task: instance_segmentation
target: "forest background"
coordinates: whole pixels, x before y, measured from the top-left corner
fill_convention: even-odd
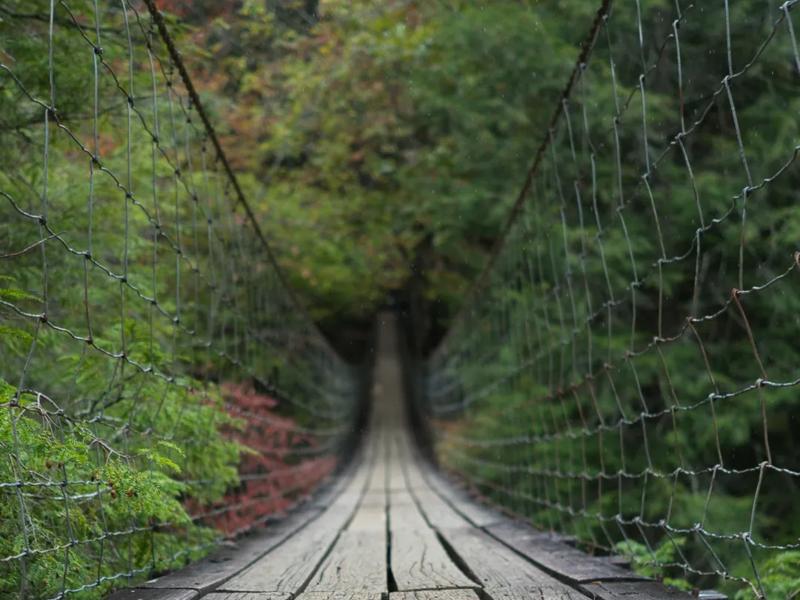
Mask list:
[[[369,318],[391,292],[405,298],[412,287],[432,317],[426,347],[433,345],[477,273],[482,268],[513,203],[597,8],[586,2],[322,2],[247,2],[229,4],[167,0],[162,4],[192,43],[186,57],[218,124],[228,153],[258,211],[281,265],[331,339],[357,344],[368,328]]]
[[[468,291],[497,243],[535,153],[545,138],[598,6],[585,0],[495,1],[242,0],[235,2],[160,0],[159,5],[246,195],[289,283],[342,355],[357,363],[369,348],[371,318],[390,295],[400,304],[419,306],[419,352],[434,349],[453,316],[471,299]],[[696,118],[728,68],[728,39],[737,65],[754,55],[779,13],[759,0],[734,2],[727,31],[721,3],[708,10],[698,4],[681,35],[686,99],[676,93],[674,56],[661,51],[673,25],[671,15],[685,3],[653,0],[635,14],[632,3],[620,4],[619,35],[613,42],[620,89],[597,76],[588,106],[608,110],[620,98],[634,98],[643,64],[660,63],[647,84],[648,128],[641,141],[637,103],[620,128],[618,156],[606,149],[598,162],[599,208],[614,211],[615,167],[638,186],[642,157],[674,138],[679,109]],[[792,259],[800,234],[796,197],[800,181],[793,159],[751,211],[747,228],[724,227],[704,239],[702,309],[727,299],[737,278],[734,263],[743,255],[750,284],[773,280]],[[694,168],[690,186],[681,156],[660,167],[659,193],[669,248],[684,251],[697,229],[696,197],[708,208],[739,216],[743,171],[730,112],[722,95],[687,151]],[[756,183],[773,174],[797,146],[799,97],[791,41],[783,34],[748,72],[748,85],[735,90],[739,118]],[[517,310],[560,286],[555,271],[578,273],[578,260],[553,263],[553,282],[543,273],[516,304],[506,299],[518,291],[517,261],[530,247],[518,238],[504,280],[506,297],[487,294],[478,325],[498,328],[456,338],[456,352],[476,362],[462,380],[477,389],[492,384],[517,357],[501,354],[519,350],[498,332],[510,323],[520,330],[534,312],[501,314],[508,304]],[[793,470],[765,483],[753,528],[778,550],[757,558],[775,595],[794,593],[800,586],[800,551],[774,540],[798,539],[797,480]],[[800,303],[782,278],[751,314],[771,376],[783,381],[797,374]],[[529,395],[550,385],[530,371],[512,392],[493,394],[458,427],[461,433],[511,437],[539,417]],[[640,268],[658,254],[649,204],[632,206],[629,232],[610,229],[607,240],[608,274],[591,264],[586,288],[623,287],[630,281],[627,246],[636,248]],[[44,37],[13,36],[15,22],[46,23],[47,2],[11,1],[0,4],[3,61],[9,56],[40,84],[47,79]],[[640,338],[657,323],[676,324],[697,309],[690,268],[680,264],[663,285],[668,292],[663,308],[654,287],[643,287]],[[730,405],[715,430],[733,464],[751,468],[764,454],[761,413]],[[27,137],[37,126],[8,85],[0,98],[0,155],[10,187],[24,188],[16,166],[19,146],[38,158]],[[680,448],[689,464],[711,465],[714,449],[708,414],[686,417],[685,428],[673,435],[661,427],[651,453],[654,464],[669,464]],[[732,385],[756,364],[735,317],[723,326],[709,325],[706,333],[717,383]],[[792,440],[797,430],[798,401],[792,389],[771,391],[769,427],[775,463],[797,467],[800,452]],[[678,345],[669,361],[680,400],[706,397],[709,392],[702,361]],[[241,448],[221,438],[216,429],[207,435],[216,441],[219,464],[205,464],[195,455],[197,472],[220,483],[208,501],[219,502],[235,474]],[[86,71],[59,57],[59,109],[66,120],[82,118]],[[721,486],[711,521],[719,524],[747,522],[752,506],[752,482]],[[531,213],[553,226],[531,245],[550,243],[560,217],[553,187],[544,190]],[[659,538],[657,549],[675,569],[649,572],[689,587],[683,561]],[[668,401],[656,366],[649,364],[642,385],[656,409]],[[4,298],[25,303],[30,272],[10,270]],[[676,512],[693,519],[702,509],[705,487],[693,482]],[[564,245],[579,248],[589,227],[567,210]],[[183,509],[174,502],[164,509],[163,499],[181,496],[171,481],[149,500],[171,519]],[[515,402],[521,410],[489,432],[479,418]],[[671,490],[661,486],[649,497],[655,514],[671,509]],[[24,360],[24,331],[3,337],[17,364]],[[467,472],[469,461],[498,459],[489,451],[451,459],[448,465]],[[732,562],[731,573],[749,573],[749,560],[740,549],[721,558]],[[547,323],[544,348],[556,347],[566,329]],[[506,472],[491,466],[473,470],[492,483],[505,482]],[[272,407],[274,400],[237,387],[230,394]],[[607,343],[616,350],[627,348],[629,334],[620,327]],[[617,409],[610,390],[599,390],[599,404],[611,414]],[[62,182],[74,177],[76,167],[66,164],[51,169]],[[123,204],[106,204],[104,218],[119,223]],[[568,164],[569,150],[562,130],[556,163]],[[588,329],[589,345],[606,332],[603,322]],[[533,304],[556,314],[561,297]],[[86,372],[82,399],[98,396]],[[640,544],[616,548],[639,557],[646,552]],[[191,439],[200,420],[186,423],[184,438]],[[478,359],[495,350],[499,359],[483,366]],[[638,496],[630,495],[624,510],[634,515]],[[92,2],[81,0],[71,3],[91,15]],[[4,239],[15,240],[18,230],[4,224]],[[65,275],[73,295],[80,297],[80,286]],[[616,500],[610,493],[597,503],[608,508]],[[580,368],[561,365],[561,377]],[[69,364],[59,370],[62,380],[70,376]],[[740,585],[726,590],[748,596]],[[32,444],[46,445],[31,431]],[[6,385],[3,398],[18,393]],[[177,408],[186,399],[169,398]],[[696,548],[685,549],[690,563]]]

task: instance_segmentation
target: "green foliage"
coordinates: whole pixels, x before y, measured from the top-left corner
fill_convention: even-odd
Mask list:
[[[0,307],[0,596],[98,598],[111,589],[180,565],[205,553],[222,535],[211,524],[233,535],[254,526],[271,511],[287,509],[335,466],[348,429],[315,454],[295,455],[290,446],[319,444],[307,430],[347,423],[353,416],[355,372],[334,357],[304,313],[296,305],[238,201],[199,115],[145,6],[129,3],[13,1],[0,5]],[[241,455],[257,453],[231,439],[242,438],[243,420],[229,416],[236,409],[270,416],[284,426],[265,447],[278,457],[252,459],[253,477],[240,487]],[[191,29],[179,18],[228,10],[213,3],[181,8],[181,2],[159,1],[178,47],[189,56],[202,56]],[[296,466],[308,455],[318,463],[302,483],[273,494],[271,470]],[[251,406],[234,408],[218,389],[225,385],[253,388]],[[263,3],[248,2],[242,14],[264,16]],[[269,23],[252,27],[248,39],[253,42]],[[202,90],[216,108],[224,95]],[[304,435],[287,435],[298,422]]]
[[[328,321],[368,315],[391,291],[403,288],[411,277],[420,276],[414,266],[425,263],[425,295],[453,306],[481,264],[515,197],[575,57],[573,40],[562,37],[563,15],[534,3],[502,2],[417,3],[387,2],[378,11],[372,2],[333,2],[321,6],[319,22],[300,32],[288,20],[252,1],[220,19],[205,33],[219,60],[206,76],[209,87],[233,99],[233,106],[218,107],[236,139],[230,150],[248,176],[244,178],[250,197],[259,198],[259,210],[279,259],[317,317]],[[589,24],[591,12],[577,6],[572,18]]]
[[[191,523],[181,499],[190,493],[204,503],[220,499],[223,491],[237,482],[238,445],[224,439],[218,430],[211,436],[201,425],[214,419],[218,426],[232,421],[212,405],[203,405],[201,397],[168,392],[158,421],[147,418],[147,425],[158,432],[179,410],[187,415],[182,427],[187,433],[205,435],[203,446],[188,444],[186,433],[175,431],[171,440],[152,440],[149,434],[135,433],[146,421],[134,418],[127,434],[97,423],[90,425],[50,411],[29,394],[18,395],[16,388],[0,380],[0,405],[7,407],[0,411],[0,450],[7,459],[0,463],[0,482],[23,482],[17,487],[4,488],[0,501],[0,556],[27,555],[0,579],[0,595],[36,590],[36,597],[56,597],[63,583],[59,575],[67,564],[65,586],[70,590],[96,580],[101,583],[78,597],[97,597],[109,589],[113,581],[103,582],[103,578],[132,570],[133,574],[170,568],[201,555],[217,537],[213,531]],[[119,404],[104,414],[110,421],[125,411]],[[140,405],[154,404],[143,387],[137,400]],[[207,479],[212,485],[191,483]],[[113,450],[122,444],[124,451]]]
[[[780,559],[800,535],[796,475],[800,454],[794,441],[798,410],[797,283],[797,145],[800,129],[779,107],[799,110],[794,45],[783,14],[745,0],[732,4],[727,20],[722,6],[681,6],[680,28],[672,29],[678,5],[668,2],[616,3],[577,86],[564,109],[530,193],[487,279],[429,365],[428,393],[438,458],[489,496],[545,528],[566,531],[595,548],[618,549],[634,557],[639,570],[683,586],[717,588],[750,598],[767,570],[786,577],[792,558]],[[728,33],[735,77],[728,81]]]
[[[627,540],[619,542],[614,546],[614,550],[619,554],[631,559],[633,570],[644,576],[663,581],[666,585],[690,591],[691,587],[685,580],[666,577],[662,565],[673,563],[678,558],[677,551],[685,544],[685,540],[679,539],[662,542],[659,546],[651,551],[645,545],[632,540]]]
[[[790,600],[800,597],[800,551],[786,551],[778,554],[765,562],[761,575],[761,581],[766,598],[783,598]],[[735,595],[736,600],[744,600],[751,597],[747,591],[742,590]]]

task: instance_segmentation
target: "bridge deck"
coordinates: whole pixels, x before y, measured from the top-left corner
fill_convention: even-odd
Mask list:
[[[143,587],[115,593],[114,600],[190,600],[201,597],[211,600],[381,600],[497,600],[598,598],[603,600],[672,599],[689,597],[641,578],[606,559],[588,556],[556,537],[538,532],[501,514],[477,504],[440,477],[414,453],[402,409],[400,368],[394,350],[392,323],[383,323],[377,366],[374,408],[366,444],[346,475],[314,501],[265,533],[249,538],[183,570],[146,583]]]

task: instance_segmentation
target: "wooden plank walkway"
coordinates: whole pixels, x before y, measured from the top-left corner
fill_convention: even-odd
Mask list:
[[[394,321],[385,316],[382,323],[371,422],[364,446],[345,475],[316,500],[260,535],[251,536],[188,568],[112,595],[113,600],[295,600],[570,600],[592,598],[603,600],[677,600],[691,596],[664,588],[602,558],[588,556],[565,543],[564,539],[537,531],[484,506],[479,505],[436,473],[414,452],[403,409],[400,367],[395,350]]]

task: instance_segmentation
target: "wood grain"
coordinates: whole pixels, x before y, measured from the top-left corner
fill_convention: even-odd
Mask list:
[[[345,531],[340,536],[330,553],[316,572],[307,586],[306,591],[313,592],[331,592],[339,590],[372,594],[378,594],[388,591],[387,580],[386,541],[385,532],[371,532]]]
[[[391,504],[390,512],[391,534],[391,560],[392,572],[399,591],[446,588],[467,587],[475,585],[452,561],[439,541],[435,533],[427,524],[409,497],[409,501],[397,505]],[[396,492],[390,496],[392,501],[403,493]]]
[[[416,479],[418,487],[411,491],[428,523],[434,526],[449,547],[459,558],[462,570],[466,570],[494,600],[524,600],[532,599],[551,600],[584,599],[584,594],[548,575],[484,532],[474,526],[455,512],[453,508],[432,490],[422,474],[420,465],[407,446],[400,451],[409,457],[405,467],[409,479]],[[452,525],[461,522],[457,527]]]
[[[387,488],[389,495],[396,491],[403,491],[407,490],[407,485],[403,471],[403,458],[399,455],[397,443],[397,437],[404,434],[400,431],[396,431],[389,435],[389,449]]]
[[[235,576],[220,587],[226,591],[294,592],[300,589],[310,577],[336,539],[339,529],[343,524],[344,518],[338,523],[332,522],[306,530],[289,540],[280,547],[280,551],[269,554]]]
[[[404,592],[394,592],[390,594],[389,599],[392,600],[479,600],[479,597],[474,590],[464,589],[453,589],[451,590],[431,590]]]
[[[344,591],[334,591],[332,592],[305,592],[299,595],[296,600],[382,600],[383,596],[379,593],[371,593]]]
[[[115,592],[108,597],[107,600],[192,600],[199,597],[199,593],[195,590],[181,589],[170,589],[166,590],[158,589],[135,588],[133,589],[126,589]]]
[[[315,519],[321,513],[317,509],[308,509],[297,515],[292,521],[271,527],[258,534],[234,544],[227,544],[204,559],[181,570],[147,582],[142,587],[163,589],[180,588],[191,588],[200,591],[207,591],[215,588],[268,553]]]
[[[463,560],[465,566],[494,600],[505,599],[540,599],[555,600],[578,599],[585,600],[581,593],[545,573],[477,528],[463,528],[455,530],[444,530],[439,532]]]
[[[422,513],[429,524],[435,524],[437,528],[450,529],[456,529],[469,526],[469,522],[459,515],[434,492],[423,477],[420,466],[412,455],[409,445],[410,441],[407,435],[397,439],[398,454],[403,457],[403,467],[407,486],[414,500],[422,509]]]
[[[267,592],[281,592],[296,593],[307,582],[323,559],[354,512],[369,478],[371,466],[368,451],[347,487],[315,521],[312,526],[307,527],[290,537],[273,552],[268,553],[224,583],[220,588],[225,591]]]
[[[348,531],[374,532],[376,536],[385,534],[387,523],[386,507],[385,502],[378,504],[372,504],[360,506],[347,528]]]
[[[456,488],[452,482],[426,465],[422,465],[423,469],[423,475],[431,486],[437,490],[460,514],[477,527],[485,527],[508,521],[508,517],[498,510],[480,504],[463,489]]]
[[[290,600],[291,594],[279,593],[243,592],[242,592],[216,592],[203,596],[203,600]]]

